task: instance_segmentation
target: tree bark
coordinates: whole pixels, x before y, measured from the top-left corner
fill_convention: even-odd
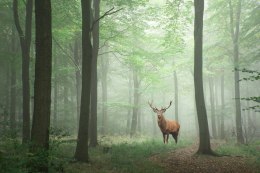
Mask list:
[[[136,134],[137,124],[138,109],[139,103],[139,83],[138,78],[137,69],[133,69],[133,76],[134,92],[134,103],[133,112],[132,119],[131,128],[130,137],[132,137]]]
[[[221,77],[221,118],[220,116],[221,120],[221,128],[220,133],[221,131],[220,135],[221,139],[224,139],[225,137],[225,132],[224,127],[225,123],[224,125],[225,122],[224,120],[225,114],[225,107],[224,92],[224,72]]]
[[[203,18],[204,4],[204,0],[196,0],[194,1],[195,9],[195,13],[194,34],[194,78],[195,92],[195,96],[197,112],[199,127],[200,140],[199,147],[197,153],[200,154],[212,154],[212,152],[210,144],[210,140],[208,124],[207,115],[205,105],[204,95],[203,88],[203,75],[202,71],[203,63],[203,56],[202,58],[203,52]]]
[[[240,24],[241,4],[241,0],[238,1],[238,4],[236,14],[235,31],[234,29],[233,10],[233,6],[231,0],[229,0],[230,16],[230,23],[231,35],[233,43],[233,48],[234,68],[234,74],[235,88],[235,92],[236,118],[236,124],[237,138],[237,142],[241,144],[244,144],[244,140],[242,128],[241,105],[240,100],[240,95],[239,70],[238,72],[239,66],[239,40],[240,28]]]
[[[92,80],[91,99],[91,110],[90,129],[91,133],[90,134],[90,146],[93,147],[97,146],[98,145],[97,138],[97,93],[98,86],[97,71],[97,64],[99,48],[99,21],[96,20],[98,20],[100,16],[100,0],[94,0],[94,18],[93,16],[94,21],[97,21],[94,25],[93,28],[93,46],[92,73]]]
[[[179,122],[179,117],[178,112],[179,114],[178,108],[178,104],[179,100],[178,95],[178,80],[176,71],[174,71],[174,87],[175,95],[174,100],[175,98],[175,120]]]
[[[23,140],[22,138],[23,143],[25,143],[29,141],[30,137],[30,93],[29,74],[30,52],[31,36],[32,17],[33,1],[34,0],[27,0],[26,5],[26,9],[25,30],[25,34],[24,34],[20,25],[19,17],[18,12],[18,2],[17,0],[13,0],[13,9],[15,25],[17,29],[19,35],[21,48],[22,52],[22,77],[23,97]]]
[[[80,62],[79,52],[78,39],[76,38],[74,42],[74,58],[75,62],[78,67],[76,70],[75,74],[76,80],[76,93],[77,115],[76,114],[77,118],[77,130],[79,125],[80,109],[80,105],[81,89],[81,73],[79,68],[81,63]]]
[[[210,96],[211,112],[211,117],[212,135],[215,140],[217,136],[216,124],[215,109],[215,105],[214,90],[213,81],[212,77],[209,77],[209,86]]]
[[[40,148],[49,149],[49,136],[50,116],[51,94],[51,83],[52,61],[52,41],[51,18],[51,4],[50,0],[42,0],[40,1],[36,1],[35,6],[35,12],[36,34],[36,55],[35,72],[34,95],[34,106],[33,121],[32,128],[31,139],[33,143],[33,148]]]
[[[128,101],[129,105],[132,105],[132,78],[131,71],[129,71],[129,75],[128,90]],[[127,134],[130,134],[131,116],[131,110],[132,110],[129,106],[127,116]]]
[[[104,57],[104,55],[101,59],[102,71],[101,77],[102,77],[101,85],[102,85],[102,115],[102,119],[101,134],[105,135],[107,132],[108,131],[107,122],[108,117],[107,116],[107,99],[108,95],[107,90],[107,77],[109,62],[109,57]]]
[[[89,111],[90,103],[91,84],[92,62],[92,53],[91,36],[90,38],[91,32],[91,1],[89,0],[81,0],[82,16],[82,87],[80,115],[79,127],[77,145],[76,147],[75,158],[78,161],[87,162],[89,161],[88,156],[88,135],[89,123],[89,119],[90,109]]]
[[[54,96],[53,101],[53,126],[56,127],[57,127],[58,117],[58,77],[56,73],[55,72],[54,79],[54,94],[53,98]],[[57,57],[55,57],[54,60],[54,69],[58,68],[57,67]]]

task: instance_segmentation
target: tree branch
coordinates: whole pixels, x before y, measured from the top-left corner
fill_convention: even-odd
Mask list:
[[[18,32],[19,36],[20,37],[22,42],[24,43],[25,37],[20,24],[18,12],[18,2],[17,0],[13,0],[13,12],[14,22]]]
[[[115,11],[114,10],[113,12],[114,8],[113,6],[111,9],[104,13],[104,14],[94,21],[93,21],[91,29],[92,31],[94,26],[98,21],[99,23],[99,19],[100,20],[106,16],[111,15],[118,12],[122,10],[124,8],[121,8]]]

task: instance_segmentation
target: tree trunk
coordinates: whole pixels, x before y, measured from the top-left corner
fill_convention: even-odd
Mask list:
[[[5,99],[4,114],[4,118],[3,131],[5,134],[8,127],[8,119],[9,115],[10,101],[10,68],[12,68],[8,65],[10,64],[8,64],[6,72],[6,81],[5,90],[6,88],[5,95]]]
[[[55,72],[54,81],[54,92],[53,107],[53,126],[56,127],[57,127],[58,117],[58,77],[56,73]],[[58,68],[57,67],[57,57],[55,57],[54,60],[54,69]]]
[[[224,139],[225,137],[224,123],[225,111],[225,107],[224,92],[224,74],[223,72],[221,79],[221,118],[220,116],[221,120],[221,136],[220,134],[221,139]]]
[[[35,12],[36,34],[36,54],[35,73],[34,96],[34,109],[33,118],[32,131],[31,136],[34,147],[48,149],[49,147],[49,135],[50,115],[51,93],[51,83],[52,61],[52,42],[51,19],[51,4],[50,0],[44,0],[40,1],[36,1],[35,6]]]
[[[81,0],[82,16],[82,87],[80,115],[79,127],[77,145],[76,147],[75,158],[77,161],[88,162],[88,137],[89,121],[89,117],[90,109],[89,111],[90,101],[91,86],[92,60],[92,49],[90,33],[91,32],[90,27],[91,29],[91,1],[89,0]]]
[[[74,60],[78,68],[77,68],[75,73],[76,81],[76,93],[77,115],[76,114],[77,118],[77,130],[78,128],[80,112],[80,103],[81,87],[81,80],[80,63],[79,50],[78,41],[79,40],[75,39],[74,44]]]
[[[105,135],[106,134],[108,130],[107,123],[107,96],[108,98],[107,89],[107,77],[109,61],[108,57],[104,57],[104,55],[101,59],[102,71],[102,76],[101,74],[102,80],[101,82],[102,86],[102,103],[103,101],[102,106],[102,119],[101,134]]]
[[[10,130],[11,130],[13,135],[15,136],[16,130],[16,71],[15,62],[12,62],[11,69],[11,88],[10,93],[11,91],[10,95],[11,97],[10,110]]]
[[[22,77],[23,97],[23,143],[25,143],[29,141],[30,137],[30,94],[29,73],[30,53],[31,35],[32,18],[33,0],[27,0],[26,5],[26,9],[25,30],[25,35],[23,32],[21,28],[19,19],[18,10],[18,1],[14,0],[13,3],[14,20],[19,35],[21,48],[22,52]]]
[[[178,121],[179,121],[179,118],[178,111],[179,113],[178,108],[178,100],[179,102],[178,98],[179,100],[178,95],[178,83],[177,74],[175,70],[174,72],[174,84],[175,98],[174,96],[175,102],[175,120]]]
[[[129,75],[128,90],[128,101],[129,105],[132,105],[132,78],[131,71],[129,71]],[[131,110],[132,110],[129,106],[127,116],[127,134],[131,133],[130,132],[131,118]]]
[[[203,18],[204,4],[204,0],[196,0],[194,1],[195,9],[195,13],[194,34],[194,76],[195,92],[195,96],[197,112],[199,127],[200,140],[199,147],[197,153],[200,154],[212,154],[212,152],[210,144],[210,140],[208,124],[206,108],[205,109],[205,104],[203,88],[203,75],[202,71],[203,63],[203,56],[202,58],[203,52],[202,53],[203,45]]]
[[[139,101],[139,85],[137,70],[135,69],[134,68],[133,72],[134,94],[134,103],[133,112],[132,119],[131,128],[130,137],[133,137],[136,133],[137,125],[137,121]]]
[[[244,142],[244,140],[242,128],[241,106],[240,99],[240,93],[239,74],[239,70],[238,72],[239,66],[239,44],[240,24],[241,4],[241,0],[238,1],[238,3],[236,15],[235,30],[234,29],[233,12],[233,8],[231,0],[229,0],[230,14],[230,24],[231,34],[233,42],[233,48],[234,68],[234,74],[235,88],[235,92],[236,118],[236,124],[237,138],[237,142],[241,144],[245,143]]]
[[[209,77],[209,85],[210,97],[211,111],[211,115],[212,131],[212,135],[215,140],[217,136],[216,133],[216,123],[215,112],[215,108],[214,93],[214,86],[212,77]]]
[[[94,25],[93,28],[93,46],[92,73],[92,80],[91,99],[91,110],[90,129],[90,146],[93,147],[97,146],[98,145],[97,138],[97,93],[98,86],[97,71],[97,63],[99,48],[99,22],[97,20],[99,19],[100,15],[100,0],[94,0],[94,18],[93,16],[94,21],[97,21]]]
[[[16,93],[16,62],[15,57],[12,57],[11,64],[11,81],[10,98],[11,96],[10,105],[10,111],[9,109],[10,115],[10,129],[12,132],[12,136],[15,137],[16,135]],[[14,29],[12,29],[12,41],[11,46],[12,52],[16,52],[15,43],[15,36]]]

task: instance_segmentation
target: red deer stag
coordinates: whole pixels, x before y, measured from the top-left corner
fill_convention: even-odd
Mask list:
[[[159,110],[155,107],[152,106],[152,103],[148,102],[148,103],[155,113],[157,113],[158,123],[158,125],[163,135],[163,139],[164,143],[168,143],[169,134],[171,134],[173,137],[176,143],[177,143],[178,134],[179,132],[180,126],[178,122],[173,120],[169,120],[165,119],[164,115],[163,114],[171,105],[172,101],[170,101],[170,105],[166,108],[162,108]]]

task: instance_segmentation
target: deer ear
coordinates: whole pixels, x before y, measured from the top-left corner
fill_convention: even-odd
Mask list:
[[[162,109],[163,113],[166,112],[166,109]]]
[[[156,114],[158,110],[154,108],[153,107],[153,110]]]

